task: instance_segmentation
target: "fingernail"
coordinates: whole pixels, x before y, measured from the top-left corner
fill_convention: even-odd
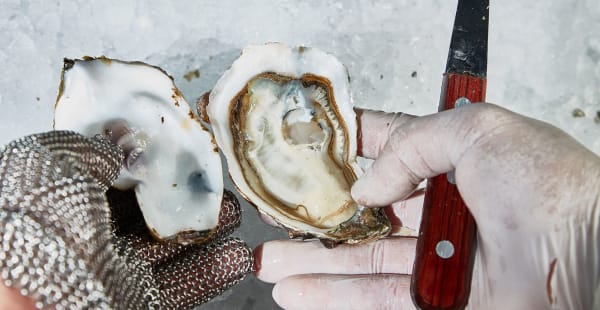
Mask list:
[[[275,302],[279,305],[280,305],[279,287],[279,283],[276,283],[272,290],[272,297]]]
[[[257,276],[258,276],[259,273],[262,266],[263,248],[263,243],[255,248],[253,252],[254,260],[254,275]]]
[[[272,290],[271,295],[273,297],[273,301],[275,301],[275,303],[281,307],[282,307],[281,302],[282,302],[280,294],[280,290],[279,288],[281,285],[279,281],[278,284],[277,282],[273,288],[273,292]]]
[[[304,292],[302,292],[294,282],[296,281],[287,278],[283,280],[276,283],[272,291],[272,297],[274,301],[278,304],[278,306],[284,309],[301,309],[306,308],[306,306],[302,307],[304,299]]]

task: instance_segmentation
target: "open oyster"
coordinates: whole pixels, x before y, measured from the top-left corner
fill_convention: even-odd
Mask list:
[[[241,55],[220,79],[210,94],[206,109],[216,140],[227,160],[230,174],[239,191],[263,213],[290,230],[290,237],[317,237],[328,244],[343,243],[355,243],[384,236],[389,230],[389,222],[380,210],[365,208],[354,202],[350,195],[350,187],[362,172],[356,161],[357,143],[357,123],[351,100],[347,70],[336,58],[317,49],[302,47],[291,48],[283,44],[271,43],[245,48]]]
[[[169,76],[160,69],[140,62],[126,62],[101,58],[86,58],[82,60],[65,60],[61,84],[55,108],[54,129],[68,129],[90,136],[98,134],[105,135],[124,149],[125,157],[124,167],[114,186],[120,189],[126,189],[134,186],[138,202],[148,226],[155,236],[164,240],[175,240],[182,243],[199,242],[209,237],[217,225],[224,190],[221,160],[211,135],[199,122]]]

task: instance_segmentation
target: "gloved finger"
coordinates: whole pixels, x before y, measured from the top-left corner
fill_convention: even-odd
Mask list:
[[[503,110],[490,104],[475,104],[457,109],[442,112],[410,120],[395,128],[384,147],[370,169],[352,186],[352,197],[361,204],[374,207],[388,205],[409,195],[420,184],[423,179],[435,176],[453,170],[464,153],[475,141],[500,124],[503,113],[494,113]]]
[[[231,234],[236,229],[241,225],[241,207],[237,199],[233,193],[227,190],[224,190],[222,203],[217,225],[216,229],[212,233],[206,242],[210,242],[222,239]]]
[[[115,243],[120,255],[126,255],[131,248],[136,257],[148,262],[153,266],[155,265],[162,264],[179,255],[186,250],[186,246],[173,242],[159,242],[151,235],[144,221],[141,211],[137,202],[134,190],[121,191],[111,187],[106,194],[111,211],[112,222],[114,227],[113,232],[115,236]]]
[[[229,238],[204,245],[185,245],[174,243],[162,243],[154,241],[150,235],[129,235],[119,238],[116,243],[116,247],[120,255],[126,255],[131,248],[138,260],[148,262],[151,266],[153,278],[157,283],[162,303],[169,309],[187,309],[206,302],[236,284],[255,269],[251,250],[242,240],[235,238]]]
[[[256,276],[263,281],[272,283],[293,275],[320,273],[353,274],[371,274],[386,273],[411,274],[415,252],[416,238],[389,238],[358,245],[340,245],[332,249],[324,248],[320,242],[314,241],[309,242],[288,240],[269,241],[256,248],[254,252],[256,265]]]
[[[115,225],[115,233],[118,237],[131,234],[136,235],[144,235],[148,233],[142,213],[136,199],[134,190],[123,191],[112,188],[107,193],[108,202],[112,212],[112,218]],[[241,223],[241,208],[237,199],[233,193],[227,190],[224,191],[221,208],[216,228],[212,231],[203,239],[198,239],[205,243],[213,242],[224,238],[232,233]],[[184,240],[185,235],[181,235],[177,242],[184,244],[189,243]],[[149,248],[144,243],[140,248]],[[155,242],[151,238],[146,242]],[[190,237],[197,237],[195,232]]]
[[[389,207],[384,208],[385,213],[390,221],[392,228],[390,235],[394,236],[417,237],[421,219],[425,189],[419,189],[406,199],[394,203]]]
[[[89,175],[93,177],[105,191],[118,176],[123,160],[123,153],[120,147],[99,136],[89,138],[71,131],[53,131],[34,135],[36,142],[49,150],[58,161],[65,177],[71,177],[77,173],[83,175]]]
[[[294,276],[284,279],[276,284],[273,290],[273,298],[281,307],[288,310],[299,309],[415,309],[410,296],[410,276],[393,274],[379,275],[345,275],[316,274],[312,275],[302,275]]]
[[[224,195],[223,204],[217,228],[202,245],[192,244],[183,244],[175,242],[162,242],[155,240],[147,229],[133,191],[120,191],[112,188],[106,193],[110,204],[114,211],[113,217],[116,224],[115,235],[116,248],[120,255],[133,255],[139,261],[147,262],[151,268],[154,279],[158,285],[162,303],[169,308],[185,309],[193,307],[209,300],[232,286],[253,270],[253,258],[251,249],[242,241],[238,239],[232,239],[220,240],[226,235],[230,234],[239,224],[241,213],[239,204],[231,192],[226,191]]]
[[[415,118],[415,116],[398,112],[399,113],[386,113],[381,111],[365,110],[356,108],[359,132],[358,133],[358,155],[367,158],[373,159],[377,158],[389,139],[391,135],[398,127]]]
[[[71,131],[51,131],[27,136],[14,141],[5,146],[0,146],[0,158],[3,162],[0,173],[7,173],[13,176],[7,179],[3,186],[19,192],[25,193],[39,187],[46,186],[50,182],[64,178],[70,178],[76,175],[93,178],[102,190],[106,190],[118,175],[122,158],[122,153],[119,148],[100,139],[86,137]]]
[[[254,270],[254,262],[251,249],[242,240],[235,238],[220,240],[204,245],[184,245],[176,243],[163,243],[157,242],[148,234],[131,234],[117,239],[116,248],[120,255],[135,255],[137,260],[149,263],[152,270],[153,281],[158,285],[161,303],[169,309],[188,309],[208,301],[233,286]]]
[[[184,252],[167,262],[153,267],[154,276],[160,288],[161,297],[167,309],[187,309],[206,302],[239,282],[249,273],[253,270],[253,258],[251,249],[241,240],[233,237],[204,246],[188,246]]]

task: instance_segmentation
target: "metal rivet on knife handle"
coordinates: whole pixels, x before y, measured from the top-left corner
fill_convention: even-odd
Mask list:
[[[448,259],[454,255],[454,247],[452,243],[450,241],[446,240],[441,240],[443,241],[438,242],[436,246],[436,254],[440,257],[444,259]]]

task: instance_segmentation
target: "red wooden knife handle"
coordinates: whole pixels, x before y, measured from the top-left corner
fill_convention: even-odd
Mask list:
[[[413,270],[411,289],[413,300],[420,309],[463,309],[467,304],[470,291],[472,273],[476,249],[477,231],[476,224],[471,214],[462,199],[454,182],[453,173],[445,174],[428,179],[418,240],[416,250],[415,264]],[[455,103],[459,104],[482,102],[485,98],[485,79],[461,74],[445,74],[442,89],[442,96],[439,111],[455,108]]]

